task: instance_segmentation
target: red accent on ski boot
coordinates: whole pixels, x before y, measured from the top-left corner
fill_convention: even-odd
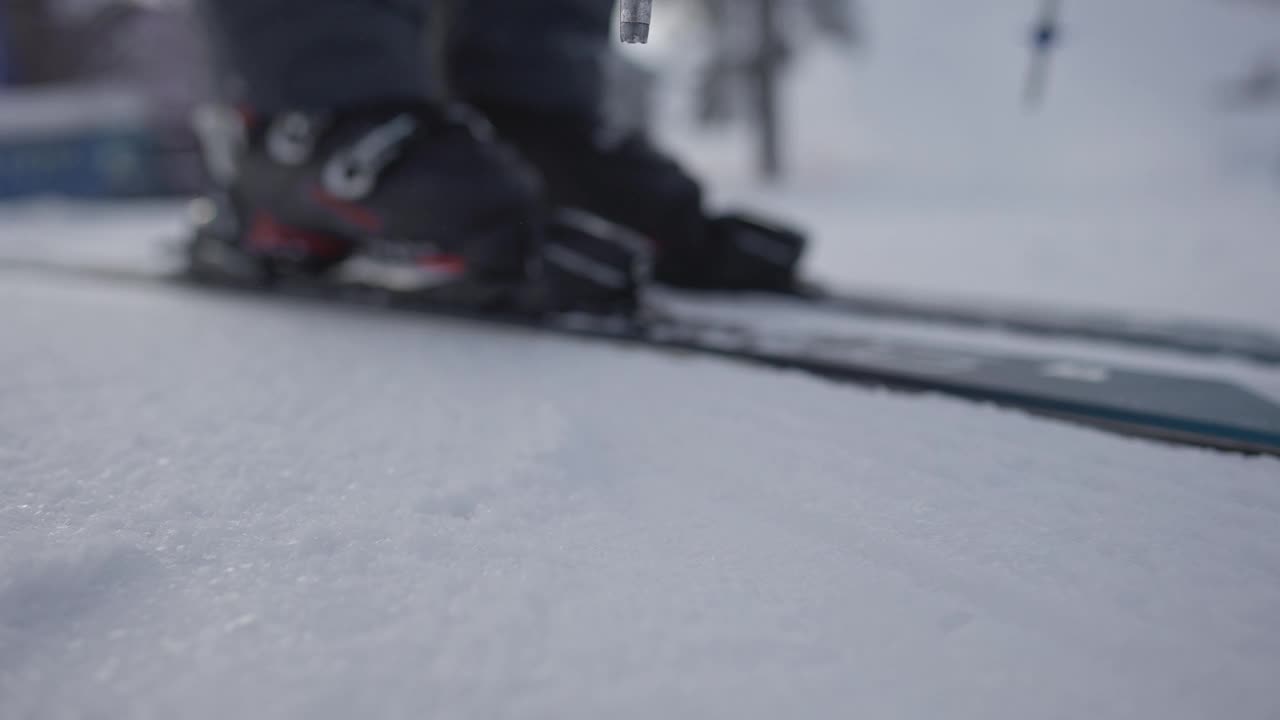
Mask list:
[[[245,240],[245,246],[252,253],[300,264],[305,267],[330,267],[347,258],[354,248],[350,242],[327,234],[294,227],[280,222],[268,212],[259,211],[252,217]]]

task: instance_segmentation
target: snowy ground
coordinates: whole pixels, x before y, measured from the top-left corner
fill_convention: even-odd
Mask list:
[[[114,286],[0,269],[0,718],[571,718],[626,717],[1273,718],[1280,716],[1280,462],[1141,442],[961,402],[844,387],[797,375],[349,309]],[[905,0],[872,5],[874,53],[855,66],[853,92],[818,94],[846,72],[832,56],[807,65],[796,92],[811,111],[796,119],[796,171],[789,186],[766,190],[747,182],[734,144],[680,132],[670,136],[714,181],[719,200],[751,199],[812,222],[818,239],[812,270],[848,285],[1247,321],[1277,329],[1280,195],[1233,144],[1257,141],[1208,106],[1218,77],[1239,66],[1266,36],[1252,10],[1194,2],[1067,5],[1073,31],[1047,108],[1034,119],[1015,111],[1026,16],[995,0],[959,6]],[[174,206],[75,207],[53,203],[0,208],[0,259],[33,253],[134,263],[141,239],[172,233],[180,215]],[[1089,344],[1054,345],[1075,355],[1227,376],[1280,399],[1280,372],[1246,363],[1165,357]],[[818,319],[771,309],[758,322],[958,341],[953,330]],[[1036,351],[1044,342],[990,333],[968,337],[987,346]]]
[[[1280,463],[1137,442],[958,402],[838,388],[812,379],[379,314],[9,276],[0,287],[6,341],[0,348],[0,535],[0,715],[7,717],[778,717],[949,717],[1270,718],[1280,711],[1273,675],[1280,664]]]

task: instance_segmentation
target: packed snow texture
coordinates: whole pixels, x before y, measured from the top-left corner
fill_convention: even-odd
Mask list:
[[[807,378],[365,311],[7,276],[0,290],[7,341],[0,350],[0,464],[5,474],[0,516],[0,715],[7,717],[807,717],[1274,717],[1280,708],[1274,677],[1280,662],[1280,462],[1158,446],[954,401],[845,389]]]
[[[0,209],[0,714],[3,718],[818,718],[1278,718],[1280,709],[1280,462],[1130,440],[970,403],[840,386],[805,376],[383,313],[75,280],[3,267],[18,255],[132,265],[152,238],[174,232],[180,214],[171,206],[108,208],[50,205]],[[1250,321],[1277,329],[1280,206],[1274,184],[1233,149],[1248,133],[1212,106],[1217,79],[1247,62],[1273,19],[1258,9],[1206,1],[1067,4],[1068,44],[1057,56],[1048,106],[1031,118],[1016,109],[1031,3],[868,2],[874,46],[849,75],[848,60],[817,56],[796,70],[792,179],[778,190],[748,184],[739,146],[682,130],[667,137],[712,178],[718,201],[752,200],[814,224],[814,273],[864,287]],[[1056,351],[1227,376],[1280,398],[1275,369],[986,334],[964,336],[990,347]],[[954,331],[857,323],[746,308],[715,310],[767,324],[960,340]],[[649,53],[664,53],[660,17]]]

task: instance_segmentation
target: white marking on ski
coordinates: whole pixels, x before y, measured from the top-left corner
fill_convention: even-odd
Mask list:
[[[626,288],[629,284],[630,279],[627,274],[583,254],[570,249],[562,245],[548,245],[543,252],[544,259],[571,272],[587,278],[600,285],[616,289]]]
[[[1073,361],[1056,361],[1045,364],[1041,369],[1041,376],[1069,381],[1098,384],[1108,382],[1111,377],[1111,371],[1103,366]]]
[[[404,292],[412,292],[441,286],[458,279],[459,275],[456,271],[392,262],[386,262],[366,256],[357,256],[349,259],[340,266],[338,275],[340,282],[355,285],[362,285]]]

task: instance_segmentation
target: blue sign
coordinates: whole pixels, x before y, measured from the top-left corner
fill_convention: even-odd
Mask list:
[[[146,134],[139,131],[100,131],[38,138],[24,137],[0,138],[0,198],[39,195],[56,195],[86,197],[138,196],[153,193],[162,187],[155,165],[156,155]]]

